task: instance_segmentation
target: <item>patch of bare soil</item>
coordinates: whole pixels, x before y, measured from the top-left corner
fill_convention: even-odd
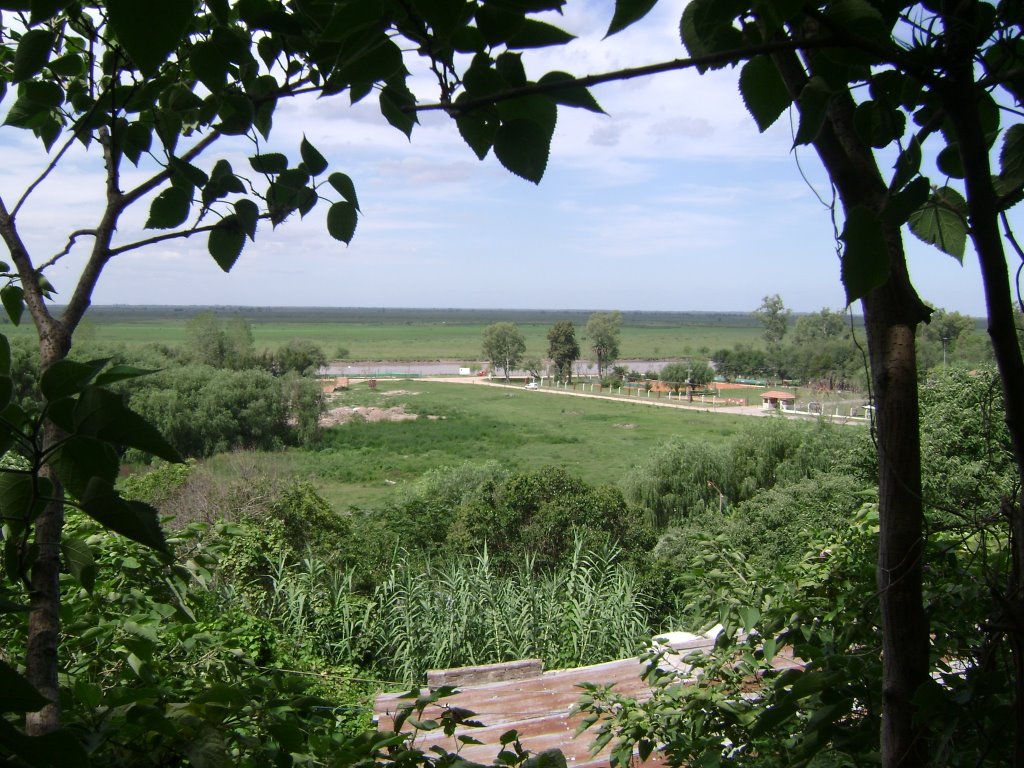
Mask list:
[[[623,429],[634,429],[638,426],[634,423],[618,423],[613,425],[613,427]]]
[[[386,398],[391,397],[404,395],[413,396],[420,394],[419,392],[407,390],[392,390],[394,391],[382,392],[381,396]]]
[[[355,420],[371,422],[415,420],[419,417],[416,413],[407,413],[404,406],[400,405],[388,408],[381,408],[370,406],[343,406],[330,409],[323,414],[320,421],[321,426],[331,426],[345,424]]]

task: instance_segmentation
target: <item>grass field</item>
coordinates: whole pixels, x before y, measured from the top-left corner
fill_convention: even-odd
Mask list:
[[[527,340],[527,356],[544,357],[548,346],[546,334],[553,323],[563,318],[575,322],[578,340],[586,355],[585,326],[590,312],[502,310],[301,309],[217,307],[212,309],[223,319],[239,313],[252,324],[257,348],[273,348],[295,337],[318,343],[331,358],[341,346],[349,349],[349,360],[457,360],[471,363],[480,359],[483,328],[496,321],[515,321]],[[621,336],[621,359],[670,359],[699,354],[740,343],[761,344],[761,328],[751,316],[744,313],[707,313],[625,312]],[[176,345],[184,341],[187,320],[203,307],[93,307],[75,338],[100,343],[134,346],[154,342]],[[15,328],[7,324],[2,331],[13,336],[33,333],[30,327]]]
[[[511,469],[526,470],[551,465],[561,466],[591,483],[619,482],[631,467],[642,460],[654,446],[676,434],[711,442],[739,432],[750,418],[641,406],[634,404],[548,395],[517,389],[411,381],[381,382],[376,392],[361,386],[341,396],[331,404],[389,407],[399,404],[422,416],[415,421],[370,423],[356,422],[329,429],[318,450],[295,450],[270,454],[247,454],[245,458],[267,473],[302,476],[313,481],[337,510],[377,504],[431,468],[470,461],[481,463],[492,459]],[[225,476],[237,473],[232,456],[213,458],[211,467],[222,467]]]

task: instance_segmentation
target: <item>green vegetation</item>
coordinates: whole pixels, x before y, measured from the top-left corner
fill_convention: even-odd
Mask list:
[[[485,327],[496,322],[515,322],[526,341],[527,356],[545,357],[549,345],[547,333],[558,320],[571,320],[579,328],[585,327],[589,312],[504,310],[302,309],[232,307],[213,310],[223,319],[237,313],[251,325],[256,350],[273,350],[295,338],[311,342],[326,350],[328,355],[353,360],[384,360],[407,361],[450,359],[468,362],[481,359],[480,341]],[[756,343],[760,337],[759,328],[747,313],[670,313],[624,312],[621,333],[621,351],[624,358],[649,359],[669,359],[742,343]],[[90,309],[85,336],[98,345],[138,347],[153,343],[180,345],[186,341],[186,327],[191,317],[202,310],[195,308],[139,307],[98,307]],[[31,333],[27,328],[4,327],[13,338]],[[577,338],[583,348],[587,343],[580,333]],[[335,355],[341,346],[348,354]]]
[[[380,382],[374,391],[362,384],[336,396],[330,407],[403,407],[421,417],[414,421],[368,422],[360,419],[326,432],[317,446],[278,453],[252,455],[251,460],[265,471],[312,477],[337,509],[372,504],[394,494],[395,489],[432,469],[471,460],[497,460],[510,469],[527,470],[557,465],[592,484],[622,477],[653,445],[680,433],[711,441],[740,432],[748,422],[742,417],[643,406],[529,392],[519,387],[503,388],[423,382]]]

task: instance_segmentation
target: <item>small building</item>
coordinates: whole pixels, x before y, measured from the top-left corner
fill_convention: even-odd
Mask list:
[[[765,410],[792,410],[795,404],[795,395],[786,392],[778,391],[768,391],[761,394],[762,400],[762,408]]]

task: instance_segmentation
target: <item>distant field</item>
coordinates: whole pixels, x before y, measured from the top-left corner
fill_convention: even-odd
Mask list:
[[[556,464],[592,483],[619,482],[630,468],[645,458],[653,447],[671,437],[680,435],[712,443],[739,432],[750,419],[745,417],[639,406],[633,404],[549,395],[517,389],[410,381],[381,382],[375,393],[361,384],[338,398],[333,404],[388,407],[400,404],[422,416],[416,421],[347,424],[330,429],[320,449],[267,454],[246,454],[246,458],[274,474],[292,474],[312,480],[335,508],[364,507],[379,503],[428,470],[438,466],[494,460],[511,469],[528,470]],[[233,473],[231,457],[217,457],[212,463],[222,462],[225,474]],[[442,417],[431,421],[426,415]]]
[[[295,337],[316,342],[333,358],[340,346],[349,349],[348,360],[457,360],[469,362],[480,360],[483,328],[496,321],[516,322],[527,341],[527,356],[543,357],[547,348],[546,332],[556,320],[573,320],[582,349],[586,349],[585,326],[590,313],[577,311],[355,309],[301,309],[216,307],[211,309],[222,319],[241,313],[252,325],[257,348],[273,348]],[[703,313],[625,312],[622,332],[621,359],[670,359],[699,354],[740,343],[761,344],[761,328],[747,313]],[[134,346],[154,342],[174,345],[184,342],[186,321],[202,308],[148,307],[93,307],[76,338],[102,343]],[[16,329],[8,325],[2,329],[12,335],[31,332],[31,328]]]

